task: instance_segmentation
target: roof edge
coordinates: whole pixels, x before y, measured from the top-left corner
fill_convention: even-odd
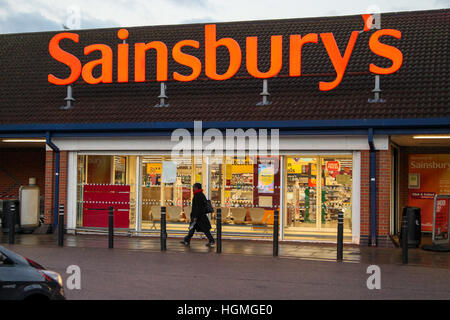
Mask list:
[[[65,29],[57,30],[34,31],[30,32],[8,33],[0,33],[0,36],[11,36],[28,35],[45,33],[72,32],[90,32],[100,30],[102,31],[115,30],[122,28],[126,28],[130,30],[145,28],[166,28],[187,27],[210,24],[222,25],[225,24],[239,24],[262,23],[280,22],[285,21],[285,22],[303,20],[335,19],[336,18],[351,18],[358,17],[365,12],[360,13],[346,14],[331,16],[333,15],[315,16],[282,18],[262,19],[227,21],[212,21],[189,23],[160,24],[150,25],[128,26],[101,27],[97,28],[76,29],[64,30]],[[381,12],[381,15],[391,15],[414,14],[420,13],[421,14],[434,13],[450,11],[450,8],[439,8],[435,9],[409,10],[395,11]]]
[[[321,130],[325,129],[332,130],[345,129],[356,130],[372,128],[376,128],[403,129],[447,127],[450,132],[450,118],[413,118],[409,119],[363,119],[341,120],[295,120],[271,121],[201,121],[201,129],[209,129],[213,128],[218,129],[267,129],[292,130]],[[107,132],[130,131],[163,131],[180,129],[185,129],[192,130],[197,127],[195,121],[189,122],[156,122],[134,123],[65,123],[47,124],[16,124],[0,125],[0,136],[2,133],[51,132]]]

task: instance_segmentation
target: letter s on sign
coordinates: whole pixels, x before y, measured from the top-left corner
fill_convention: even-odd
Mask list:
[[[379,41],[379,37],[387,35],[392,36],[398,39],[402,38],[401,37],[401,32],[397,30],[391,29],[383,29],[375,32],[370,38],[369,45],[372,52],[379,56],[384,57],[392,61],[392,66],[388,68],[382,68],[377,66],[371,63],[369,67],[370,72],[377,74],[390,74],[394,73],[401,67],[403,59],[402,53],[399,49],[389,45],[384,44]]]
[[[69,39],[77,43],[79,42],[79,35],[74,33],[59,33],[52,38],[49,44],[49,52],[52,57],[56,60],[67,65],[71,70],[70,76],[65,79],[61,79],[56,77],[52,74],[48,74],[48,82],[58,85],[67,85],[72,83],[76,81],[79,77],[81,73],[82,68],[81,63],[78,58],[71,54],[65,51],[60,48],[59,44],[62,39]]]

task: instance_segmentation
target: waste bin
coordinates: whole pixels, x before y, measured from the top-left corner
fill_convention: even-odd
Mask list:
[[[2,213],[2,218],[1,216],[2,224],[2,229],[3,233],[8,233],[9,231],[9,214],[11,206],[13,203],[15,206],[15,231],[18,232],[20,228],[20,209],[19,204],[20,204],[19,200],[3,200]]]
[[[408,232],[408,247],[418,247],[421,242],[421,212],[420,208],[414,207],[404,207],[402,214],[402,226],[405,219],[407,220]],[[400,239],[403,239],[403,229],[400,234]],[[402,241],[399,242],[402,243]]]

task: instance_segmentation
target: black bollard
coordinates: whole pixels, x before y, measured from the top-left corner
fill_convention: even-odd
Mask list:
[[[114,209],[113,207],[109,207],[109,212],[108,235],[108,248],[114,248]]]
[[[161,251],[166,251],[166,240],[167,236],[166,231],[166,207],[164,206],[162,207],[161,208],[161,226],[160,230],[161,234]]]
[[[216,251],[217,253],[221,253],[222,251],[222,216],[221,208],[219,208],[217,209],[216,222],[216,229],[217,235],[216,233],[217,240]]]
[[[274,227],[273,234],[273,257],[278,256],[279,245],[278,241],[279,235],[279,214],[278,210],[275,210],[274,213],[274,224],[273,229]]]
[[[64,244],[64,206],[65,205],[61,204],[59,209],[58,222],[58,246],[63,246]]]
[[[402,222],[402,229],[401,233],[402,239],[402,263],[404,264],[408,264],[408,221],[406,216],[404,216]]]
[[[16,215],[16,211],[15,204],[13,203],[11,203],[9,210],[9,244],[14,244],[15,242],[15,229]]]
[[[343,259],[343,239],[344,221],[343,212],[341,211],[339,211],[338,216],[338,220],[337,239],[337,261],[342,261]]]

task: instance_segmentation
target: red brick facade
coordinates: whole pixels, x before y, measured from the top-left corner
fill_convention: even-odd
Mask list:
[[[23,185],[29,185],[29,177],[35,177],[38,186],[40,187],[41,195],[44,195],[45,179],[44,164],[45,166],[45,153],[43,149],[37,148],[0,148],[0,199],[5,199],[12,198],[17,199],[19,196],[19,187]]]
[[[380,150],[376,152],[376,167],[377,165],[376,180],[377,193],[376,202],[376,210],[377,218],[376,222],[377,236],[377,245],[382,246],[392,246],[389,236],[390,230],[391,195],[391,150]],[[367,245],[369,240],[371,231],[370,226],[370,159],[370,151],[361,151],[361,207],[360,223],[361,245]]]
[[[378,238],[377,241],[380,246],[385,246],[393,244],[389,240],[390,226],[391,200],[391,150],[383,150],[381,151],[377,151],[377,222],[377,234]]]
[[[361,179],[360,177],[361,184],[360,195],[361,199],[360,208],[360,234],[368,237],[370,233],[370,195],[369,190],[370,174],[369,167],[370,169],[369,158],[369,151],[361,151]]]
[[[45,176],[45,196],[44,221],[46,224],[50,224],[53,222],[54,190],[54,182],[55,160],[54,151],[46,151]],[[68,155],[68,151],[60,151],[60,164],[59,187],[59,205],[63,204],[66,209],[67,207],[67,165],[68,161],[67,159]]]

